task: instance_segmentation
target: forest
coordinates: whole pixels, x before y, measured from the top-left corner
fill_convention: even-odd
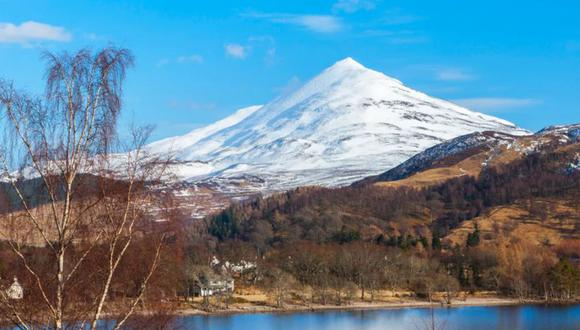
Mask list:
[[[290,284],[310,288],[299,292],[311,292],[307,298],[321,303],[333,302],[339,304],[353,298],[354,291],[371,300],[378,289],[408,291],[430,300],[434,292],[445,292],[444,300],[449,301],[459,292],[493,291],[520,299],[542,299],[548,301],[565,301],[577,299],[580,288],[580,272],[578,266],[580,243],[579,239],[570,239],[558,244],[537,245],[515,237],[501,236],[484,244],[477,222],[463,245],[446,243],[445,237],[462,224],[484,214],[494,207],[518,203],[525,206],[533,216],[546,217],[540,200],[549,199],[562,201],[574,210],[575,227],[571,232],[577,232],[580,212],[580,172],[569,169],[575,158],[575,152],[552,151],[544,153],[535,153],[498,167],[485,168],[479,177],[459,177],[425,189],[377,187],[371,184],[333,189],[309,187],[237,204],[208,219],[208,231],[215,239],[215,251],[236,244],[251,252],[245,257],[263,261],[267,281],[263,284],[282,295]]]

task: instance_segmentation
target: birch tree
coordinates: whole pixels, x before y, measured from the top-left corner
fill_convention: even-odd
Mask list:
[[[0,296],[0,317],[22,330],[44,326],[56,329],[73,328],[94,329],[100,326],[105,318],[114,321],[114,328],[122,328],[142,305],[149,283],[159,267],[166,233],[150,221],[153,216],[159,217],[164,212],[155,206],[155,197],[148,185],[160,178],[164,170],[163,162],[146,154],[143,148],[150,129],[134,129],[120,139],[117,133],[117,122],[121,113],[123,85],[127,71],[135,63],[132,54],[126,49],[110,47],[96,52],[82,50],[76,53],[44,54],[46,65],[46,93],[41,97],[33,97],[17,89],[10,81],[0,81],[0,126],[3,132],[0,143],[1,180],[9,187],[9,209],[0,214],[0,238],[6,242],[14,257],[14,271],[19,270],[25,289],[25,298],[21,301],[12,300],[4,294]],[[127,283],[120,275],[123,268],[134,268],[133,289],[125,289],[119,299],[112,299],[117,288],[127,287]],[[148,256],[147,262],[135,264],[126,256],[132,249],[137,249]]]

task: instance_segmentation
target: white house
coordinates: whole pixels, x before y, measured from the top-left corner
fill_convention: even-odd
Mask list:
[[[199,279],[194,283],[192,292],[194,296],[206,297],[211,296],[222,293],[230,292],[230,293],[234,291],[234,280],[231,278],[223,276],[211,276],[211,278],[205,278]]]
[[[10,299],[17,300],[23,299],[24,291],[22,287],[18,281],[16,277],[14,277],[14,281],[11,285],[5,292],[6,292],[6,296]]]

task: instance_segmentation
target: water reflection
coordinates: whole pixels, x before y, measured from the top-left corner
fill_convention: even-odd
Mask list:
[[[434,309],[432,318],[431,310],[426,308],[415,308],[360,311],[336,311],[266,314],[247,314],[216,316],[197,316],[185,317],[177,321],[180,328],[189,329],[243,330],[270,330],[274,329],[295,330],[348,330],[355,329],[365,330],[394,329],[430,329],[433,323],[439,328],[444,329],[478,330],[505,329],[513,330],[526,329],[561,329],[580,330],[580,304],[571,306],[518,306],[482,307],[438,308]]]

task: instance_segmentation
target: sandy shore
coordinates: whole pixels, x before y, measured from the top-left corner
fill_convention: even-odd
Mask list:
[[[179,309],[176,313],[180,316],[201,315],[219,315],[230,314],[253,313],[283,313],[340,310],[366,310],[387,309],[420,307],[451,307],[474,306],[489,306],[512,305],[523,304],[518,300],[506,298],[471,297],[464,300],[459,300],[453,301],[451,305],[443,304],[436,302],[430,304],[426,301],[412,300],[406,300],[383,302],[356,302],[346,305],[320,305],[316,304],[310,305],[306,305],[286,304],[284,308],[276,308],[271,306],[267,306],[246,304],[233,304],[227,309],[220,309],[209,312],[194,308]]]

